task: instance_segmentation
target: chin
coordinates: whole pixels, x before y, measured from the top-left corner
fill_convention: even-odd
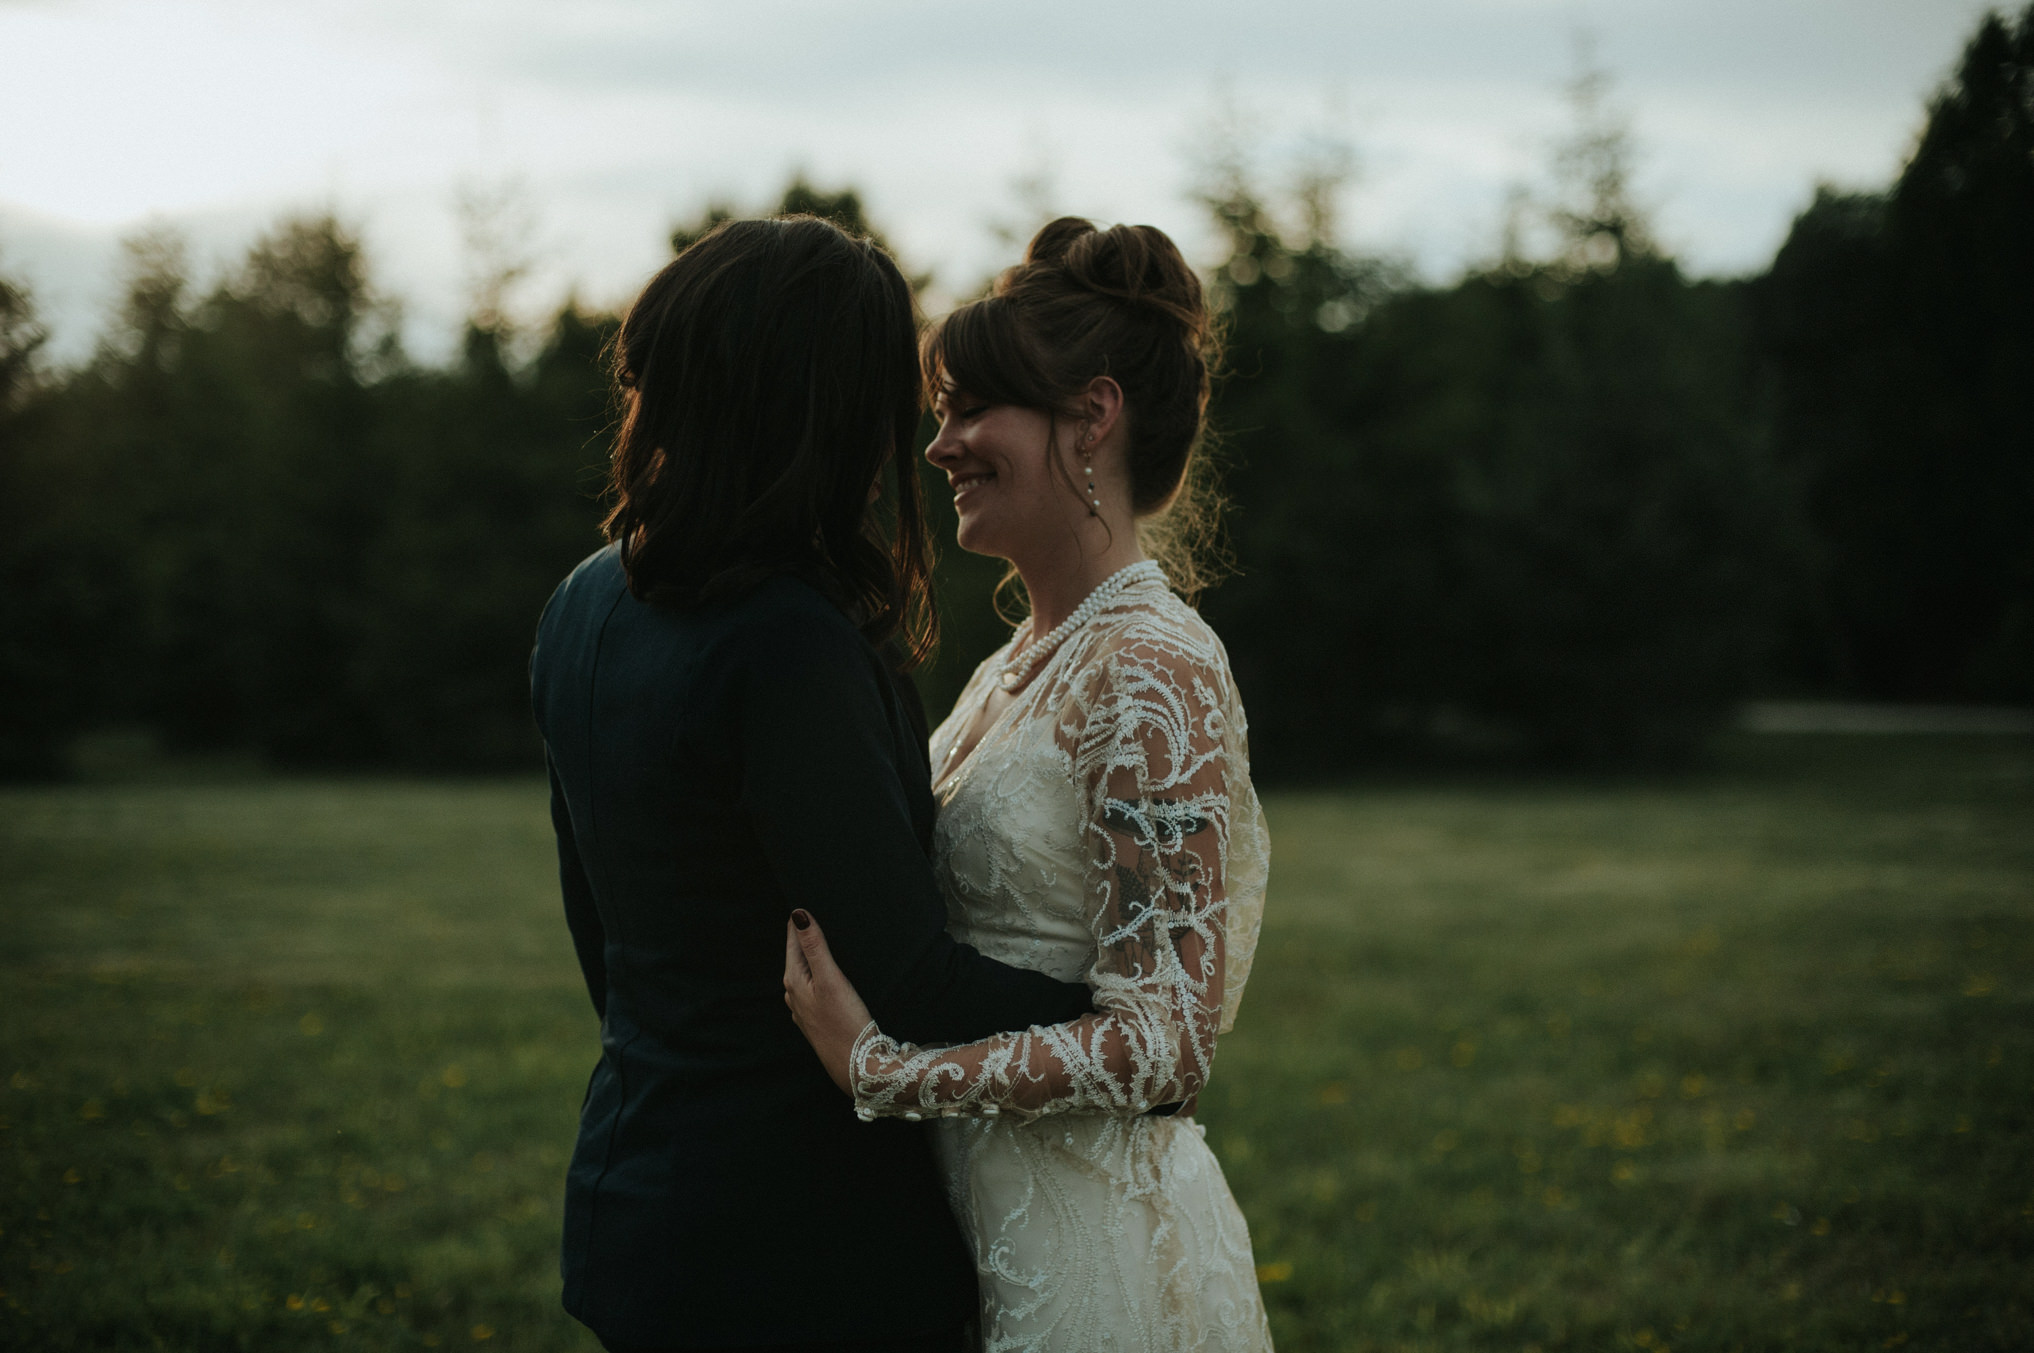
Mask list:
[[[960,518],[955,535],[955,543],[962,550],[974,554],[992,557],[1008,557],[996,546],[996,533],[990,523],[983,522],[977,515]]]

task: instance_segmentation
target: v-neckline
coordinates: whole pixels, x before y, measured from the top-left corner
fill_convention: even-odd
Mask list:
[[[1010,703],[985,724],[965,753],[956,757],[951,750],[959,743],[949,744],[948,764],[943,767],[933,785],[935,795],[950,785],[975,758],[997,729],[1035,688],[1059,657],[1059,651],[1054,651],[1023,687],[1012,694]],[[999,689],[999,683],[992,675],[983,680],[984,693],[977,702],[969,720],[969,729],[981,717]]]
[[[1075,645],[1076,634],[1070,634],[1040,662],[1021,688],[1012,694],[1011,702],[984,726],[964,755],[955,758],[949,755],[949,763],[935,774],[932,787],[936,796],[951,784],[978,755],[982,747],[1018,706],[1046,681],[1047,675]],[[985,661],[983,677],[984,691],[969,722],[978,719],[1000,687],[996,674],[1003,664],[996,659],[1008,653],[1017,640],[1014,633],[1011,641]],[[1104,611],[1118,605],[1137,584],[1133,584],[1111,599]],[[1025,622],[1035,629],[1035,615]],[[1035,640],[1035,633],[1027,638],[1027,645]]]

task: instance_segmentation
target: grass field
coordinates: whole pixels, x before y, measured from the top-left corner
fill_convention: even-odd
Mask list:
[[[2023,1349],[2034,1345],[2034,753],[2027,739],[1768,737],[1727,744],[1713,769],[1675,782],[1404,782],[1270,797],[1274,888],[1257,972],[1201,1112],[1251,1224],[1280,1349]],[[557,1306],[554,1256],[562,1173],[596,1033],[556,909],[543,791],[534,783],[191,781],[0,790],[0,1346],[28,1349],[594,1349]]]

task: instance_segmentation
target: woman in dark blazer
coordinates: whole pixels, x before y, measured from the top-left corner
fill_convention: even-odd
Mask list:
[[[931,643],[927,550],[911,453],[919,409],[914,314],[907,284],[882,250],[813,218],[726,223],[664,268],[632,308],[617,339],[615,370],[628,402],[614,453],[609,545],[574,570],[545,609],[532,662],[534,708],[547,745],[566,916],[602,1032],[567,1181],[564,1304],[611,1348],[957,1348],[975,1305],[974,1277],[915,1124],[860,1124],[793,1024],[782,995],[784,917],[799,908],[823,916],[834,952],[885,1030],[917,1042],[963,1041],[1087,1013],[1088,989],[999,964],[950,939],[926,857],[933,812],[917,698],[875,647],[897,636],[915,654]]]

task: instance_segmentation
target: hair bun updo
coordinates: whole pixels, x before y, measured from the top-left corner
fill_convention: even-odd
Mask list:
[[[1121,225],[1102,230],[1083,218],[1061,217],[1042,228],[1028,246],[1023,266],[1058,269],[1072,284],[1097,295],[1151,311],[1176,323],[1189,342],[1205,343],[1210,323],[1201,283],[1170,238],[1157,228],[1145,225]]]
[[[1219,499],[1198,448],[1203,438],[1211,375],[1218,356],[1215,328],[1200,280],[1167,234],[1149,225],[1118,225],[1102,230],[1084,218],[1062,217],[1043,226],[1029,243],[1022,261],[999,276],[989,296],[956,309],[927,334],[923,349],[928,384],[950,383],[979,398],[1079,418],[1079,397],[1094,378],[1107,376],[1123,390],[1132,504],[1148,550],[1159,559],[1176,589],[1191,597],[1213,580],[1212,547],[1219,534]]]

